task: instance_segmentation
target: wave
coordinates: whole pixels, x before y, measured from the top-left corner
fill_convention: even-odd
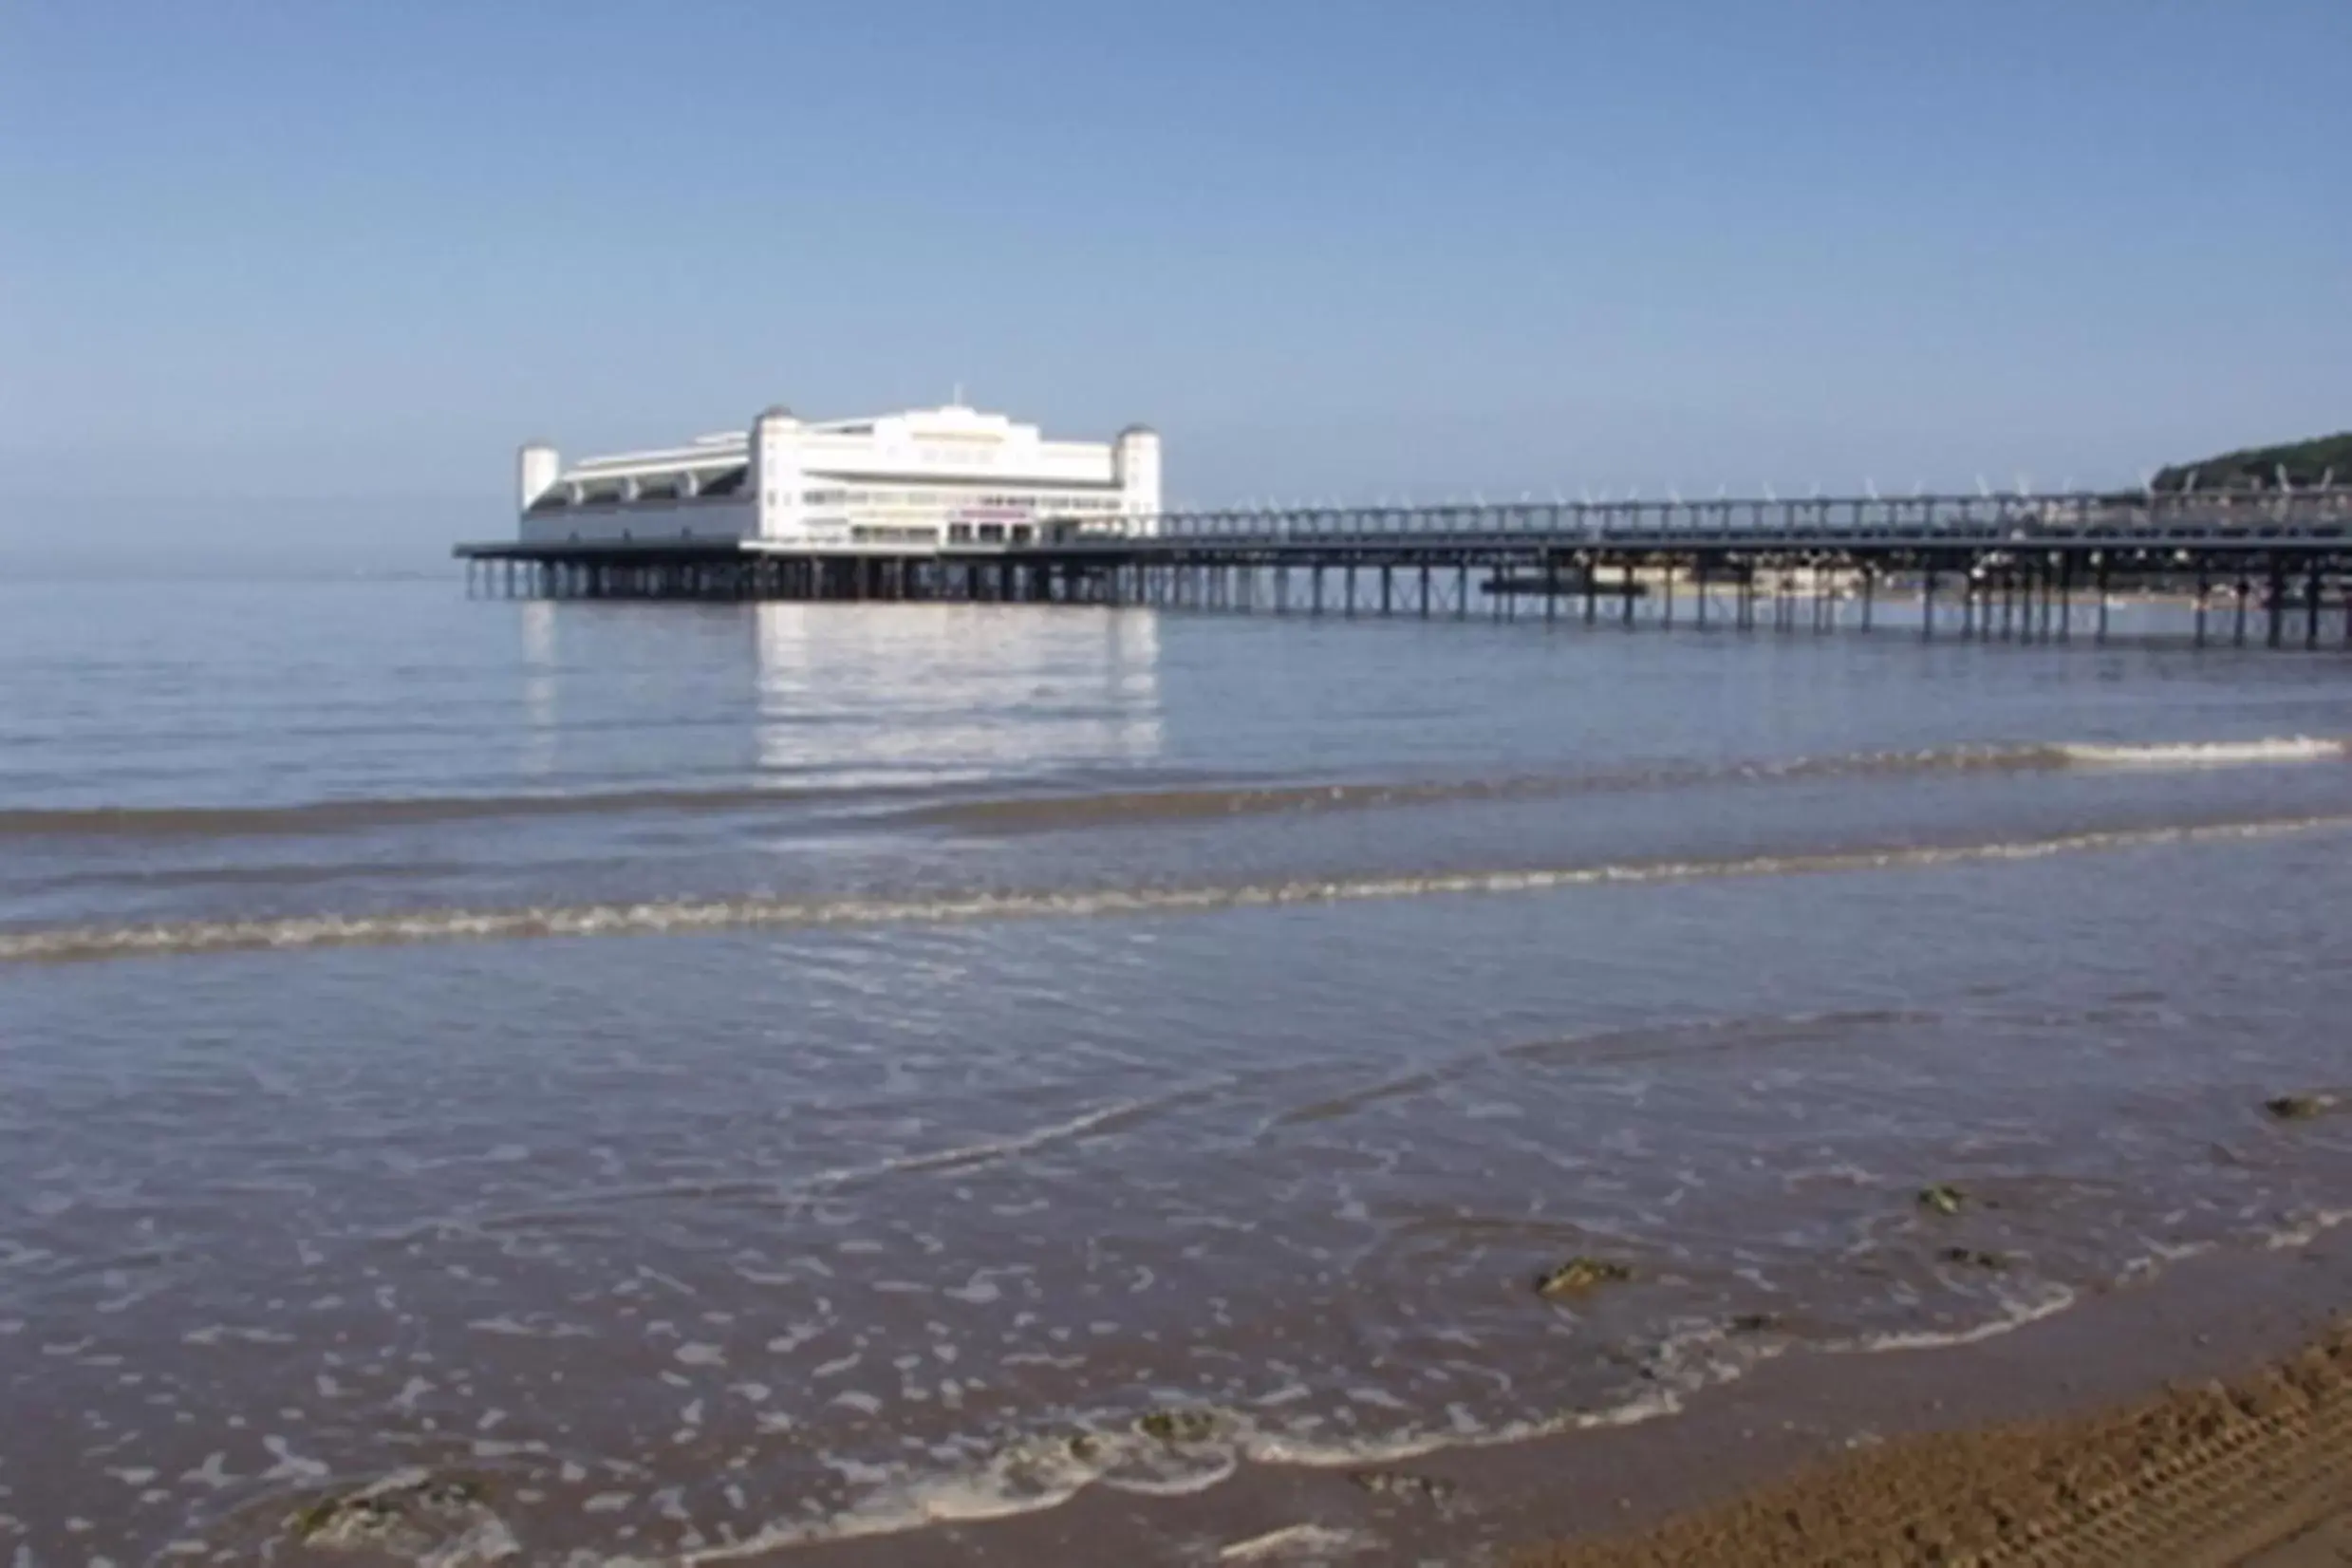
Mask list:
[[[1971,745],[1769,760],[1668,763],[1625,769],[1475,779],[1218,785],[1021,795],[930,802],[898,808],[891,820],[915,825],[1007,831],[1203,819],[1235,815],[1535,799],[1745,782],[2098,767],[2144,769],[2272,765],[2337,758],[2352,753],[2352,740],[2297,736],[2242,740],[2129,743],[2063,742]],[[860,788],[832,786],[740,786],[333,799],[261,806],[73,807],[0,809],[0,839],[43,837],[218,838],[306,835],[512,818],[588,817],[639,813],[714,813],[852,802],[871,808],[926,788],[918,784]]]
[[[745,786],[704,790],[670,788],[607,792],[357,798],[248,807],[165,806],[0,809],[0,839],[36,837],[218,838],[312,834],[517,817],[588,816],[643,812],[719,812],[870,798],[878,792],[839,787],[818,789]]]
[[[724,899],[487,909],[449,909],[24,929],[0,934],[0,962],[84,961],[153,956],[552,938],[689,934],[750,928],[828,928],[1148,915],[1450,896],[1481,895],[2009,862],[2156,846],[2246,841],[2352,828],[2352,815],[2338,814],[2097,831],[2037,839],[1737,857],[1182,887],[989,892],[899,898]]]
[[[857,1165],[834,1167],[792,1179],[695,1179],[624,1185],[590,1186],[542,1200],[525,1210],[430,1216],[381,1234],[383,1241],[403,1243],[454,1231],[479,1234],[576,1224],[581,1215],[607,1216],[618,1205],[645,1202],[787,1202],[892,1177],[957,1174],[1070,1142],[1118,1133],[1213,1093],[1218,1085],[1198,1084],[1146,1097],[1116,1100],[1044,1126],[947,1148],[890,1156]]]
[[[1851,1341],[1824,1345],[1821,1349],[1828,1353],[1867,1353],[1955,1348],[2001,1336],[2073,1308],[2080,1298],[2078,1292],[2063,1285],[2050,1283],[2035,1294],[2004,1297],[1998,1313],[1990,1318],[1967,1328],[1945,1331],[1917,1331],[1872,1335]]]
[[[2292,1250],[2307,1246],[2331,1231],[2352,1221],[2352,1209],[2337,1208],[2307,1213],[2266,1236],[2264,1245],[2268,1251]]]
[[[2144,769],[2199,768],[2306,762],[2343,757],[2348,743],[2336,737],[2290,737],[2240,741],[2216,741],[2131,745],[2066,744],[2056,748],[2068,763],[2084,766]]]
[[[868,1166],[830,1172],[821,1181],[835,1185],[868,1177],[961,1171],[1076,1139],[1114,1133],[1169,1109],[1199,1099],[1209,1091],[1196,1087],[1141,1099],[1126,1099],[1087,1111],[1060,1122],[999,1138],[983,1140],[949,1148],[898,1156]]]
[[[1671,763],[1621,770],[1477,779],[1240,786],[1011,796],[921,806],[905,812],[902,819],[916,824],[1000,832],[1206,819],[1225,816],[1552,798],[1749,782],[2063,770],[2080,767],[2184,768],[2286,764],[2343,756],[2352,743],[2334,737],[2287,737],[2248,740],[2151,743],[2035,742],[1865,752],[1777,760]]]
[[[1825,1032],[1862,1029],[1882,1025],[1931,1025],[1939,1019],[1936,1013],[1913,1009],[1863,1008],[1820,1010],[1681,1019],[1523,1040],[1500,1046],[1481,1046],[1366,1084],[1320,1096],[1265,1116],[1260,1131],[1333,1121],[1394,1099],[1416,1095],[1458,1080],[1494,1059],[1524,1062],[1569,1061],[1585,1065],[1632,1062],[1685,1054],[1747,1052],[1782,1041],[1805,1045],[1819,1040]]]

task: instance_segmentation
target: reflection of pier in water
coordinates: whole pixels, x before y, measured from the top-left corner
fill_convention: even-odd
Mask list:
[[[1034,543],[908,552],[787,551],[762,541],[464,546],[472,589],[561,599],[929,600],[1114,605],[1280,613],[1571,619],[1737,628],[1874,627],[1888,588],[1915,602],[1902,624],[1920,634],[2038,641],[2108,636],[2116,595],[2179,594],[2191,608],[2181,629],[2198,641],[2352,644],[2352,487],[2303,491],[1772,499],[1204,513],[1057,525]]]
[[[830,782],[851,786],[881,777],[902,782],[918,770],[932,783],[956,775],[1000,775],[1032,766],[1148,761],[1162,751],[1157,625],[1148,613],[1041,618],[972,606],[846,612],[835,607],[770,603],[753,607],[756,657],[759,760],[763,770],[824,771]]]
[[[924,785],[1047,769],[1154,762],[1164,751],[1158,619],[1143,611],[1042,616],[981,605],[844,607],[793,603],[712,606],[680,616],[636,607],[596,607],[521,604],[520,763],[529,775],[552,777],[587,761],[580,752],[631,671],[657,668],[670,683],[668,719],[696,727],[727,767],[761,780],[823,788]]]

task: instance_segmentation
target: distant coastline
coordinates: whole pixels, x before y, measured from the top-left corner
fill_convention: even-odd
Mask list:
[[[2177,492],[2187,489],[2273,490],[2285,485],[2301,488],[2333,482],[2352,483],[2352,430],[2293,442],[2243,449],[2157,470],[2150,485],[2157,492]]]

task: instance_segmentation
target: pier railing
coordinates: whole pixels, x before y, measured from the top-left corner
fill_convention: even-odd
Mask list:
[[[2334,541],[2352,535],[2352,486],[2288,492],[2139,495],[2065,494],[1484,503],[1403,506],[1194,510],[1061,525],[1038,542],[1047,549],[1136,549],[1158,545],[1375,546],[1403,542],[1450,547],[1525,546],[1689,549],[1697,546],[1888,546],[1958,547],[2045,543],[2077,546],[2104,539],[2136,546],[2221,547],[2281,540]]]

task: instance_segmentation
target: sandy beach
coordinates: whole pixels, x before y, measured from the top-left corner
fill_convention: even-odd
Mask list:
[[[2341,1322],[2299,1351],[2235,1378],[2171,1387],[2135,1403],[2084,1416],[1915,1437],[1874,1448],[1627,1540],[1531,1550],[1517,1559],[1521,1568],[1789,1568],[1854,1562],[2107,1564],[2174,1564],[2189,1568],[2312,1568],[2352,1561],[2352,1322]]]

